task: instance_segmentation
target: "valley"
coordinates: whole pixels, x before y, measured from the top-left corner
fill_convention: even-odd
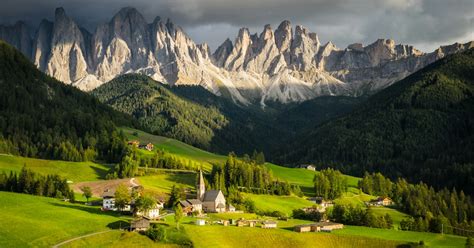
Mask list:
[[[304,1],[280,2],[272,0],[262,2],[222,0],[218,2],[142,1],[136,7],[125,7],[121,1],[65,1],[62,8],[51,1],[23,1],[3,4],[0,13],[0,247],[115,247],[281,247],[376,248],[474,247],[474,38],[471,33],[473,4],[468,1],[412,1],[364,2]]]
[[[15,219],[17,229],[4,226],[0,230],[9,230],[1,236],[6,237],[0,244],[22,246],[27,245],[52,245],[64,240],[85,234],[112,229],[112,231],[96,235],[68,243],[60,247],[77,247],[93,243],[102,247],[131,244],[162,247],[161,243],[154,243],[143,236],[133,233],[125,233],[117,229],[122,225],[126,226],[132,216],[100,211],[99,206],[87,206],[79,202],[74,204],[65,202],[59,200],[13,193],[0,193],[5,211],[21,211],[26,208],[31,208],[34,201],[36,212],[21,220]],[[394,229],[379,229],[350,226],[330,234],[314,234],[296,233],[291,230],[294,225],[310,223],[310,221],[291,219],[287,221],[278,221],[279,227],[275,230],[250,229],[245,227],[226,227],[221,225],[195,226],[195,217],[186,217],[181,221],[185,234],[196,247],[205,247],[209,244],[206,240],[216,233],[221,233],[220,239],[216,242],[229,245],[242,238],[254,240],[255,244],[273,244],[278,243],[280,247],[307,246],[328,247],[353,247],[354,244],[366,247],[393,247],[405,243],[423,241],[432,247],[449,247],[464,244],[464,238],[457,236],[414,232],[397,230],[400,222],[406,215],[394,209],[377,206],[374,210],[376,216],[388,214],[394,219]],[[294,195],[290,196],[262,195],[245,193],[244,197],[254,201],[257,212],[266,212],[279,211],[290,217],[294,209],[309,207],[315,204],[305,199],[315,193],[310,192],[314,174],[319,172],[305,169],[288,168],[268,163],[264,165],[279,179],[308,188],[308,192],[301,197]],[[51,174],[60,174],[69,180],[75,178],[74,185],[93,178],[97,182],[106,182],[103,172],[91,168],[108,168],[94,163],[68,162],[34,159],[2,155],[0,159],[0,164],[9,164],[0,168],[0,172],[19,171],[24,166],[38,173]],[[175,155],[198,161],[208,161],[214,163],[225,163],[225,157],[206,152],[172,139],[148,134],[134,129],[122,129],[129,137],[142,142],[152,142],[158,149],[165,149]],[[169,196],[173,184],[194,191],[196,176],[194,172],[178,173],[172,170],[164,169],[159,172],[136,177],[136,182],[143,186],[144,190],[160,196]],[[66,226],[71,222],[81,222],[86,225],[72,232],[58,232],[45,226],[45,233],[25,239],[21,239],[23,243],[8,243],[12,240],[18,240],[11,235],[20,235],[24,224],[36,229],[41,221],[43,225],[59,227]],[[347,175],[349,190],[334,202],[344,204],[359,204],[364,207],[364,202],[376,197],[361,193],[357,186],[358,178]],[[261,218],[266,219],[273,217],[250,214],[230,213],[226,214],[210,214],[209,217],[217,220],[224,219],[234,219],[242,217],[249,219]],[[160,225],[174,226],[174,219],[170,216],[156,223]],[[82,178],[73,177],[80,168]],[[93,201],[101,202],[100,195],[95,195]],[[10,203],[18,204],[15,208],[7,207]],[[79,196],[81,190],[73,186]],[[94,225],[87,219],[94,219]],[[165,246],[174,247],[173,243]],[[13,212],[8,216],[16,216]],[[47,170],[42,166],[47,164]],[[54,212],[54,217],[48,215]]]

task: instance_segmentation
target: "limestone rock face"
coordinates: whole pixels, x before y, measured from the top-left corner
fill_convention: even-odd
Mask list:
[[[0,26],[0,39],[5,40],[20,50],[34,62],[40,69],[62,81],[86,91],[91,90],[124,73],[143,73],[165,84],[176,85],[185,84],[200,85],[217,95],[229,98],[238,104],[260,104],[264,106],[267,101],[278,101],[284,103],[306,100],[323,95],[359,95],[379,90],[431,63],[447,55],[474,47],[474,42],[443,46],[431,53],[426,54],[408,45],[401,45],[390,39],[380,39],[366,46],[359,43],[350,44],[346,49],[340,49],[330,42],[321,44],[318,35],[299,25],[293,27],[289,21],[283,21],[274,31],[270,25],[266,25],[260,34],[251,34],[247,28],[241,28],[235,40],[227,39],[212,53],[207,44],[196,44],[181,28],[170,21],[156,17],[151,24],[134,8],[122,8],[109,22],[99,25],[92,34],[81,27],[65,14],[64,8],[57,8],[53,22],[43,20],[31,39],[27,26],[21,21],[12,26]]]

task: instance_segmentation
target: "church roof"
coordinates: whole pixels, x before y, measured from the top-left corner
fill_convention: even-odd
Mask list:
[[[217,198],[217,197],[221,191],[219,190],[208,190],[210,191],[206,191],[204,197],[203,202],[211,201],[215,201]]]

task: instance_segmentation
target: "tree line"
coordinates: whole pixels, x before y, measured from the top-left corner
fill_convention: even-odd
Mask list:
[[[456,189],[448,190],[446,187],[440,190],[436,190],[424,183],[410,184],[404,179],[399,179],[395,182],[393,182],[379,173],[366,174],[359,184],[361,190],[365,193],[391,197],[401,211],[407,213],[412,216],[407,218],[400,223],[401,230],[426,231],[439,233],[443,230],[445,233],[464,234],[457,231],[462,229],[469,230],[474,230],[474,208],[472,200],[469,195],[465,195],[463,191],[457,191]]]
[[[322,197],[325,199],[335,199],[341,196],[345,192],[347,191],[347,180],[344,176],[340,171],[329,168],[328,169],[324,169],[320,171],[315,175],[313,179],[316,196]]]
[[[262,164],[257,164],[257,160],[250,159],[249,157],[242,159],[237,158],[234,153],[230,153],[224,165],[213,165],[208,181],[211,188],[219,189],[228,194],[230,188],[235,188],[245,192],[249,192],[261,194],[289,195],[292,193],[301,194],[301,189],[296,185],[291,185],[287,182],[276,180],[272,176],[271,171]],[[257,159],[258,155],[254,157]]]
[[[0,173],[0,190],[5,191],[50,197],[56,198],[67,199],[71,201],[75,201],[74,192],[70,188],[66,180],[57,175],[47,175],[45,176],[37,174],[24,166],[18,174],[12,171],[8,174],[5,172]]]

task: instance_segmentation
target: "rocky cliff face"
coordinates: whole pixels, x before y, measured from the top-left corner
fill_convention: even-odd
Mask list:
[[[147,23],[141,14],[132,8],[123,8],[109,22],[98,26],[92,35],[68,17],[62,8],[57,8],[54,22],[43,20],[32,39],[24,22],[19,22],[12,26],[0,26],[0,38],[12,44],[29,57],[42,70],[62,81],[87,91],[91,90],[121,74],[133,72],[146,74],[159,81],[169,84],[186,84],[201,85],[215,94],[225,96],[240,104],[260,103],[264,105],[266,101],[279,101],[283,103],[305,100],[324,95],[357,95],[381,89],[434,61],[450,54],[474,47],[474,42],[441,47],[432,53],[425,54],[408,45],[398,45],[392,40],[381,39],[369,45],[351,44],[345,49],[339,49],[330,42],[323,44],[319,41],[318,35],[301,26],[292,27],[289,21],[283,21],[274,32],[270,25],[266,25],[260,34],[251,34],[247,28],[241,28],[233,43],[229,38],[212,54],[207,44],[197,44],[179,27],[158,17],[151,23]]]

